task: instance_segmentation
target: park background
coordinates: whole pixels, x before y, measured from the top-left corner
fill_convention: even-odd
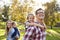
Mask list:
[[[35,14],[35,11],[39,8],[43,8],[41,9],[45,10],[45,16],[46,14],[45,18],[45,22],[47,26],[47,33],[46,40],[60,40],[60,0],[0,0],[0,40],[6,40],[6,35],[4,34],[5,32],[6,21],[8,20],[12,20],[16,22],[17,24],[17,26],[20,31],[20,33],[21,35],[19,40],[22,40],[23,37],[25,32],[24,22],[26,21],[26,18],[29,13],[31,13]]]

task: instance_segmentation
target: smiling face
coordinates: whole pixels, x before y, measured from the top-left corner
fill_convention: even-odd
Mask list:
[[[29,14],[27,19],[28,19],[29,22],[34,22],[34,15],[33,14]]]
[[[14,21],[12,24],[12,27],[16,27],[16,23]]]
[[[7,27],[10,28],[12,27],[12,22],[10,21],[7,22]]]
[[[43,10],[38,10],[36,13],[36,18],[40,20],[44,20],[45,15]]]

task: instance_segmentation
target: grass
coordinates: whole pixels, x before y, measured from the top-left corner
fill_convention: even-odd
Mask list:
[[[48,29],[47,32],[47,36],[46,40],[60,40],[60,28],[55,28],[55,27],[52,29]],[[6,40],[6,38],[4,34],[5,30],[4,29],[0,29],[0,40]],[[22,40],[23,37],[25,32],[21,31],[20,35],[21,33],[21,35],[19,40]]]
[[[0,29],[0,40],[6,40],[6,36],[4,35],[5,31],[4,29]],[[22,40],[24,33],[24,32],[19,33],[21,34],[20,37],[20,39],[18,40]]]
[[[53,27],[53,29],[47,29],[47,33],[46,40],[60,40],[60,27]],[[5,31],[4,26],[5,28],[5,23],[0,23],[0,40],[6,40],[6,36],[4,35]],[[25,32],[24,31],[25,28],[23,26],[25,25],[21,25],[17,28],[21,30],[20,35],[21,33],[20,38],[19,40],[22,40],[23,37]]]
[[[60,28],[59,27],[55,27],[52,29],[48,29],[47,32],[47,38],[45,39],[50,40],[60,40]]]

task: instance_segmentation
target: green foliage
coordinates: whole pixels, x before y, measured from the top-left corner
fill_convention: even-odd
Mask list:
[[[5,29],[6,22],[0,22],[0,29]]]
[[[32,7],[29,7],[30,3],[28,3],[29,1],[28,2],[25,0],[24,3],[26,4],[21,5],[20,1],[19,3],[18,0],[13,0],[13,3],[11,7],[10,5],[10,9],[9,12],[11,16],[11,19],[18,22],[24,23],[26,19],[26,14],[27,14],[32,11]]]
[[[0,14],[0,22],[2,19],[2,14]]]
[[[55,20],[57,20],[56,16],[58,16],[54,14],[58,14],[55,12],[57,12],[56,8],[55,4],[56,6],[56,1],[55,0],[49,3],[48,2],[45,4],[43,5],[47,7],[45,10],[45,16],[46,14],[45,18],[45,22],[47,25],[54,26],[55,25],[57,21]]]
[[[59,32],[60,28],[58,27],[53,27],[53,29],[48,29],[47,32],[47,38],[45,39],[50,40],[60,40],[60,30]]]

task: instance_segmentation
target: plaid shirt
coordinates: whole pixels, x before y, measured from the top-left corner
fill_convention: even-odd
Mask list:
[[[39,27],[35,27],[34,25],[34,27],[32,26],[28,28],[23,39],[24,40],[42,40],[42,33],[40,28]]]
[[[46,36],[47,32],[46,34],[46,29],[42,30],[41,28],[41,32],[42,36],[41,35],[42,39],[42,40],[46,40]],[[36,23],[44,26],[45,24],[37,22],[34,23]]]
[[[46,31],[40,31],[42,30],[38,27],[33,26],[29,26],[27,30],[23,39],[24,40],[46,40]],[[38,24],[40,23],[38,22],[34,22]],[[29,23],[29,22],[28,21],[28,23]]]

